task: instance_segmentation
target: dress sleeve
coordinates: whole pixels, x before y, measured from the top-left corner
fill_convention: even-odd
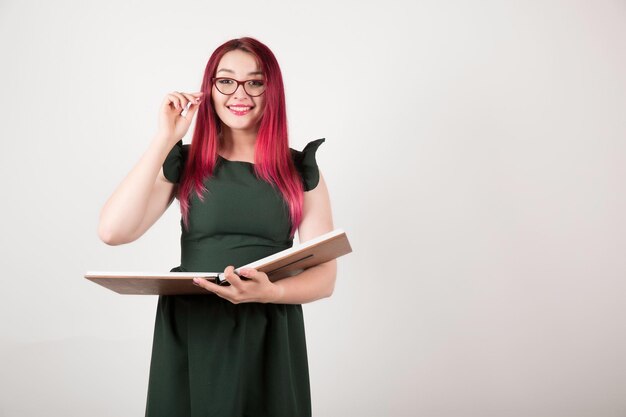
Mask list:
[[[317,165],[315,156],[318,148],[325,140],[325,138],[321,138],[308,143],[302,151],[291,150],[295,166],[302,178],[305,192],[315,189],[319,182],[319,170]]]
[[[163,164],[163,173],[165,177],[169,182],[174,183],[178,183],[180,179],[181,172],[184,167],[184,160],[186,155],[186,150],[181,139],[180,141],[176,143],[167,156]]]

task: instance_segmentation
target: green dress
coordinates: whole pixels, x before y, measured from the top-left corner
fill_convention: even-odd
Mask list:
[[[147,399],[146,416],[151,417],[258,417],[305,417],[311,415],[310,387],[302,306],[290,304],[250,303],[234,304],[209,292],[205,295],[160,296],[157,307]],[[171,272],[223,271],[227,265],[241,266],[292,246],[287,206],[278,191],[255,175],[253,163],[231,161],[219,157],[212,177],[204,181],[208,190],[202,202],[193,192],[190,199],[189,231],[185,230],[181,221],[181,264]],[[302,151],[290,150],[305,191],[313,190],[320,180],[314,153],[325,139],[319,139],[309,143]],[[178,183],[189,148],[181,140],[171,150],[163,165],[164,176],[171,182]]]

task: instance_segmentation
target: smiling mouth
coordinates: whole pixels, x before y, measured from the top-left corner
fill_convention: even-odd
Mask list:
[[[227,106],[231,112],[232,113],[239,116],[247,114],[254,106]]]

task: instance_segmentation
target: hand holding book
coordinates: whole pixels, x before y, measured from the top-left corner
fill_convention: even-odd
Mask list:
[[[239,271],[241,277],[234,272],[235,270],[233,266],[228,266],[224,272],[224,282],[231,284],[229,285],[217,284],[206,279],[202,278],[193,278],[194,284],[230,301],[235,304],[250,302],[272,303],[279,299],[283,290],[279,285],[272,283],[266,273],[250,268],[244,268]]]

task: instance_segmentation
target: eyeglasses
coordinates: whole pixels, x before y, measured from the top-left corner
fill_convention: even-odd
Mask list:
[[[264,80],[252,80],[240,81],[229,78],[218,77],[220,78],[212,78],[214,84],[218,91],[225,95],[232,95],[238,89],[239,85],[243,85],[245,91],[249,96],[254,97],[258,96],[264,93],[266,86]]]

